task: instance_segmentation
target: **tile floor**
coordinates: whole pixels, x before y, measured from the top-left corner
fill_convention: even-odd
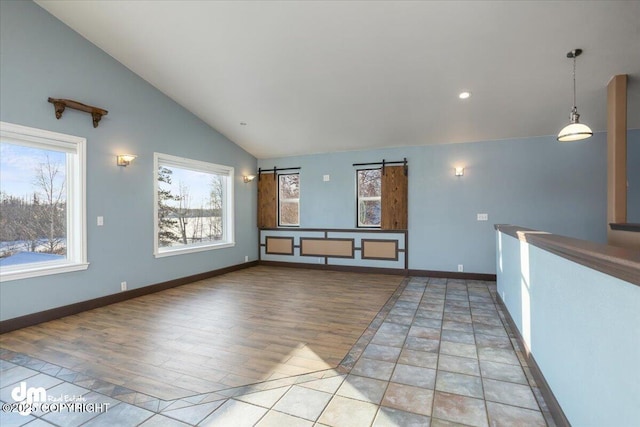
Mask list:
[[[22,380],[30,387],[45,387],[48,397],[83,396],[86,411],[37,412],[24,416],[14,412],[1,412],[0,420],[2,426],[175,426],[362,426],[555,426],[514,336],[495,301],[495,282],[425,278],[409,278],[402,284],[337,368],[313,373],[192,396],[184,399],[166,401],[53,365],[41,360],[0,348],[0,401],[13,402],[11,392]]]

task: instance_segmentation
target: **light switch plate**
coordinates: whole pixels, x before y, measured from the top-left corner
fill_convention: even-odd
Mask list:
[[[104,224],[104,217],[102,216],[98,216],[97,219],[97,226],[103,226]]]
[[[330,175],[323,175],[323,181],[326,182],[330,181]]]

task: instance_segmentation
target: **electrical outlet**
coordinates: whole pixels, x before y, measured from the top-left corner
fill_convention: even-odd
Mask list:
[[[122,281],[121,284],[121,291],[126,291],[127,289],[127,283],[126,281]]]
[[[246,255],[245,254],[244,261],[247,262],[249,261],[249,257]]]
[[[330,175],[323,175],[323,181],[325,182],[329,182],[330,180]]]
[[[458,264],[458,272],[462,272],[464,271],[463,268],[463,264]]]
[[[104,224],[104,217],[102,216],[98,216],[97,219],[97,226],[103,226]]]
[[[478,213],[477,216],[477,221],[488,221],[488,214],[486,213]]]

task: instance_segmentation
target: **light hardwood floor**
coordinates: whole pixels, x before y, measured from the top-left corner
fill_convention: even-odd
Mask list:
[[[260,266],[205,280],[1,335],[0,346],[162,399],[172,399],[336,367],[402,281],[402,277]]]

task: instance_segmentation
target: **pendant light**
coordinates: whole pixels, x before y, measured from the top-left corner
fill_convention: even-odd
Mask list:
[[[570,123],[561,130],[556,139],[561,142],[576,141],[591,137],[593,134],[592,130],[586,125],[579,122],[579,118],[580,116],[577,111],[576,100],[576,80],[575,76],[576,64],[576,57],[582,53],[582,49],[575,49],[567,53],[567,58],[573,58],[573,107],[570,116]]]

